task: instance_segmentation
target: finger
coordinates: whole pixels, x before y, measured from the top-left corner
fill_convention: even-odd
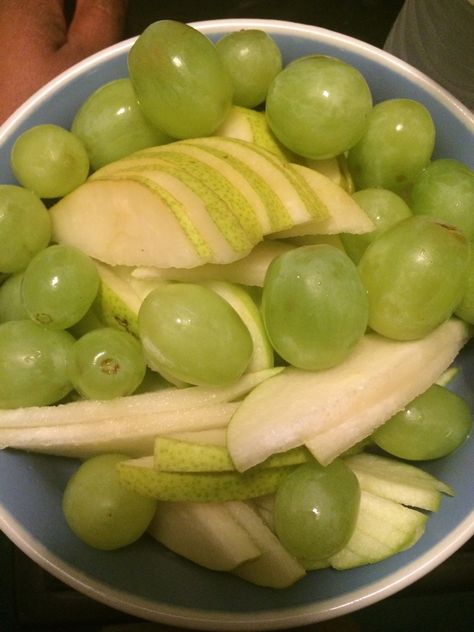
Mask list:
[[[89,55],[117,42],[122,38],[128,0],[77,0],[74,15],[68,33],[67,44],[70,54],[82,57]]]
[[[67,27],[64,16],[64,0],[1,0],[1,10],[2,32],[3,27],[10,30],[12,38],[12,44],[15,50],[19,50],[25,46],[28,52],[35,48],[41,51],[55,51],[65,43]],[[10,47],[5,54],[12,55]]]

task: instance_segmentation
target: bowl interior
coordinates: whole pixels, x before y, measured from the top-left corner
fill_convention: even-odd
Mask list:
[[[456,497],[444,499],[440,511],[429,520],[425,535],[413,548],[379,564],[342,572],[326,570],[311,573],[296,585],[283,591],[255,587],[227,574],[206,571],[172,554],[147,537],[129,548],[111,553],[97,552],[79,542],[67,528],[61,512],[62,491],[69,476],[78,464],[73,460],[8,451],[0,452],[0,528],[29,556],[68,584],[109,605],[146,619],[200,629],[275,629],[327,619],[370,604],[404,587],[443,561],[474,533],[474,500],[469,472],[474,458],[474,445],[471,439],[450,458],[423,466],[456,489]],[[473,118],[457,101],[419,72],[377,49],[348,37],[314,27],[264,20],[228,20],[196,24],[214,40],[228,31],[246,27],[261,28],[271,33],[282,49],[285,61],[311,53],[332,54],[356,66],[369,82],[375,101],[395,97],[406,97],[420,100],[429,108],[437,126],[436,156],[456,158],[474,167],[472,151]],[[68,127],[76,110],[90,93],[105,82],[127,75],[127,52],[131,44],[129,40],[87,59],[56,79],[29,100],[0,130],[0,182],[13,182],[9,164],[9,151],[16,136],[25,129],[38,123],[53,122]],[[452,383],[452,389],[463,395],[474,410],[474,348],[470,343],[457,360],[460,371]]]

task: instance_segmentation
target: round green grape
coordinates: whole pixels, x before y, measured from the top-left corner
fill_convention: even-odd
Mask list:
[[[86,180],[89,172],[89,161],[87,152],[81,140],[69,131],[57,125],[49,124],[42,124],[30,128],[21,134],[14,143],[11,153],[11,164],[13,172],[20,184],[34,192],[41,198],[53,198],[62,197],[76,188]]]
[[[406,340],[422,338],[452,315],[465,292],[469,260],[469,247],[465,236],[454,227],[443,224],[428,216],[411,216],[401,221],[378,237],[365,251],[358,265],[359,273],[368,292],[369,302],[369,326],[380,334],[396,340]]]
[[[160,286],[151,291],[142,303],[138,318],[139,333],[149,365],[156,370],[186,383],[215,385],[231,383],[240,377],[248,365],[253,349],[250,333],[237,313],[228,302],[207,287],[183,283],[173,283]]]
[[[67,332],[49,330],[29,320],[11,320],[0,325],[0,408],[14,408],[32,406],[50,405],[60,400],[72,390],[72,386],[67,376],[67,357],[75,339]]]
[[[128,57],[129,75],[144,113],[153,125],[163,132],[176,139],[206,136],[211,135],[222,122],[228,113],[232,104],[233,89],[231,80],[214,46],[206,36],[190,26],[173,20],[160,20],[149,25],[139,36],[131,48]]]
[[[282,56],[278,46],[271,36],[262,30],[254,29],[244,29],[226,34],[216,42],[216,49],[232,80],[233,88],[233,103],[248,108],[254,108],[261,104],[265,101],[270,84],[282,68]]]
[[[373,435],[373,440],[380,448],[389,453],[400,458],[410,460],[429,460],[444,457],[456,450],[467,439],[472,427],[471,413],[468,405],[461,397],[444,387],[435,384],[426,391],[417,397],[401,411],[397,413],[380,427]]]
[[[121,330],[105,327],[88,332],[75,342],[71,350],[68,366],[69,377],[75,389],[84,397],[90,399],[104,400],[132,394],[141,383],[145,375],[146,365],[144,354],[141,344],[133,335]]]
[[[36,194],[22,187],[14,185],[0,185],[0,273],[14,273],[24,270],[35,254],[47,247],[51,237],[51,220],[46,207]]]
[[[77,112],[72,123],[71,131],[81,139],[87,151],[92,170],[96,170],[103,166],[128,155],[135,151],[149,147],[161,145],[170,141],[170,137],[156,129],[145,117],[139,104],[132,84],[129,78],[122,78],[110,82],[102,86],[90,95]]]
[[[315,370],[333,366],[345,358],[365,332],[368,319],[368,303],[367,294],[355,266],[348,256],[336,247],[324,244],[299,247],[281,255],[270,264],[265,280],[262,298],[262,313],[267,333],[273,347],[284,360],[296,367],[309,370]]]
[[[309,561],[324,560],[341,550],[348,542],[354,530],[360,504],[360,487],[356,477],[343,460],[337,459],[325,468],[315,461],[299,466],[283,480],[276,492],[274,508],[274,522],[277,535],[285,548],[297,558]]]
[[[370,188],[355,192],[352,196],[357,203],[365,212],[375,225],[375,229],[369,233],[357,234],[353,234],[345,233],[340,235],[344,248],[347,253],[355,263],[359,262],[362,255],[370,243],[371,243],[386,230],[401,220],[411,216],[412,212],[404,200],[397,194],[389,190],[381,188]]]
[[[370,90],[362,74],[355,68],[336,58],[322,55],[313,55],[297,59],[286,66],[275,78],[268,91],[266,103],[266,115],[270,127],[280,142],[295,153],[308,158],[318,159],[335,157],[349,149],[359,141],[366,129],[372,107],[372,99]]]
[[[457,306],[455,312],[456,315],[468,323],[474,325],[474,242],[470,242],[470,255],[466,286],[461,301]]]
[[[12,320],[19,320],[28,319],[29,317],[23,304],[21,294],[21,288],[23,277],[23,272],[19,272],[8,277],[0,287],[0,322],[4,322]]]
[[[121,461],[129,459],[126,455],[116,454],[105,454],[90,458],[81,464],[69,480],[64,491],[62,505],[63,513],[67,523],[76,536],[90,546],[102,550],[115,550],[133,543],[143,535],[151,521],[156,510],[156,501],[138,494],[125,488],[120,484],[116,465]]]
[[[32,260],[25,271],[22,286],[22,297],[23,303],[30,317],[36,322],[53,329],[66,329],[77,323],[86,314],[95,298],[99,287],[99,276],[96,266],[89,257],[73,247],[62,245],[53,245],[39,252]]]
[[[468,239],[474,240],[474,171],[459,161],[451,159],[439,159],[434,161],[425,168],[414,182],[410,195],[410,206],[414,214],[428,214],[453,225],[464,232]]]
[[[417,101],[409,99],[391,99],[376,104],[370,115],[367,128],[357,144],[349,151],[348,164],[356,189],[363,189],[373,187],[381,187],[397,192],[406,189],[419,175],[423,168],[427,166],[431,158],[435,140],[435,128],[432,117],[426,107]]]

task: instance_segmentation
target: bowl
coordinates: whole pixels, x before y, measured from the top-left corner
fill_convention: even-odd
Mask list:
[[[424,467],[454,488],[457,496],[444,499],[440,510],[428,522],[426,533],[412,548],[380,563],[346,571],[322,570],[313,572],[289,589],[281,590],[255,587],[231,575],[205,570],[172,554],[147,537],[125,549],[114,552],[98,552],[79,542],[68,529],[61,512],[61,497],[66,481],[77,465],[75,460],[4,450],[0,455],[0,528],[27,555],[47,571],[75,589],[104,604],[146,620],[202,630],[257,630],[280,629],[330,619],[373,604],[411,584],[448,558],[474,534],[474,489],[472,485],[472,464],[474,460],[474,442],[471,437],[452,457],[430,463]],[[270,20],[239,20],[204,21],[194,25],[214,40],[228,32],[251,27],[266,30],[279,43],[286,63],[296,57],[315,52],[336,56],[356,66],[366,77],[376,101],[394,97],[415,98],[429,108],[437,127],[436,156],[455,158],[474,167],[473,139],[474,117],[461,103],[420,72],[392,56],[361,41],[317,27]],[[104,83],[127,74],[127,53],[134,40],[130,38],[83,61],[56,78],[27,101],[0,129],[0,182],[14,182],[9,165],[9,152],[15,138],[25,129],[35,124],[52,122],[69,127],[76,110],[90,93]],[[451,385],[474,408],[474,348],[470,343],[456,360],[460,369]]]

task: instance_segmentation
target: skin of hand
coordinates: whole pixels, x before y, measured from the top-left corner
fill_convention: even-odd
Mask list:
[[[88,56],[119,41],[122,36],[128,0],[76,0],[72,19],[68,22],[64,0],[0,0],[0,39],[3,51],[0,57],[0,123],[4,121],[11,113],[39,88],[64,70]]]

